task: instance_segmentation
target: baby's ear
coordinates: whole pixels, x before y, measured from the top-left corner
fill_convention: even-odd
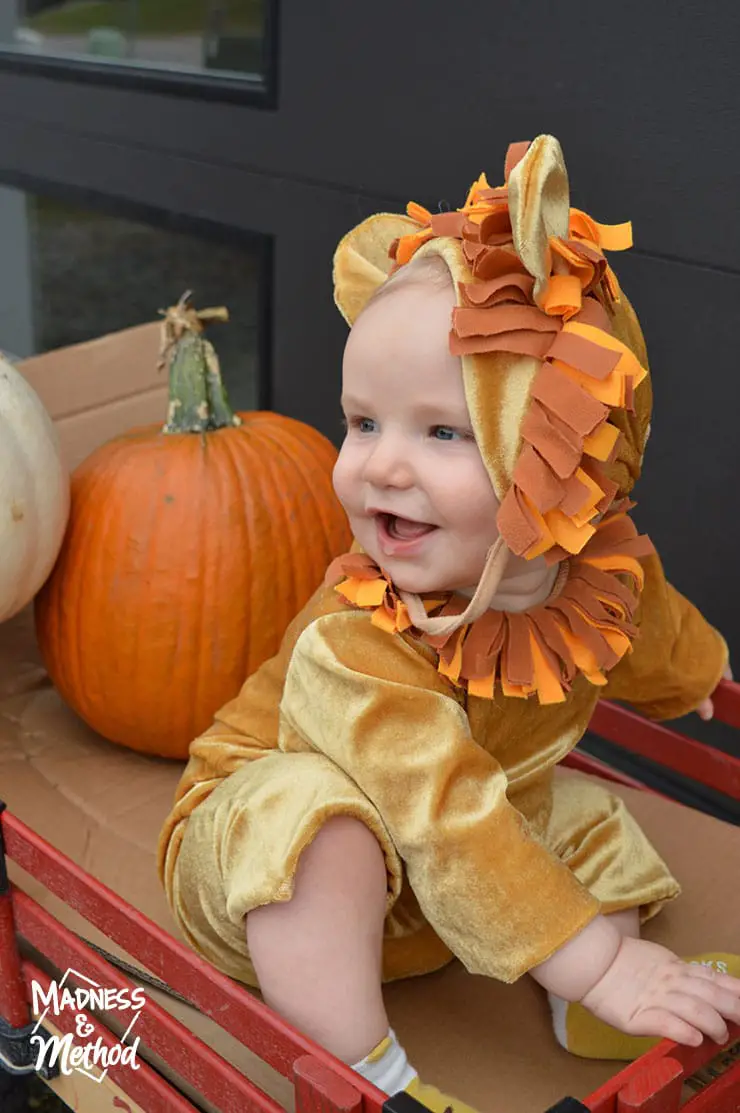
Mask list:
[[[418,232],[421,226],[411,218],[401,215],[381,213],[370,217],[354,228],[341,240],[335,252],[333,272],[334,290],[334,300],[346,321],[351,326],[371,296],[389,275],[395,263],[387,254],[393,242],[400,237]]]
[[[534,294],[536,301],[547,284],[551,271],[550,235],[568,239],[570,210],[568,177],[561,146],[557,139],[549,135],[539,135],[528,147],[525,154],[515,163],[508,176],[508,201],[515,249],[528,271],[535,279]]]

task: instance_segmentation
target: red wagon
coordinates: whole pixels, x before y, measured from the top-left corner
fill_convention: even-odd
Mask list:
[[[49,989],[54,971],[69,971],[69,982],[85,980],[132,992],[142,968],[162,982],[166,994],[209,1018],[284,1080],[279,1101],[152,997],[140,1014],[136,1030],[142,1048],[137,1070],[123,1064],[111,1065],[102,1083],[92,1081],[86,1090],[76,1078],[74,1093],[57,1066],[43,1066],[39,1075],[73,1107],[87,1113],[108,1109],[131,1113],[191,1113],[204,1109],[228,1113],[277,1113],[288,1104],[305,1113],[406,1113],[419,1106],[406,1096],[390,1100],[336,1059],[279,1018],[254,995],[210,966],[147,916],[79,866],[4,806],[0,819],[0,1063],[6,1088],[12,1079],[35,1069],[35,1052],[29,1041],[40,1017],[30,1012],[32,982]],[[740,1027],[734,1025],[728,1045],[722,1049],[707,1040],[696,1050],[665,1041],[623,1070],[611,1063],[607,1080],[589,1093],[556,1095],[548,1113],[677,1113],[738,1113],[740,1109]],[[601,703],[592,722],[593,733],[725,795],[729,801],[740,802],[740,758],[644,720],[613,704]],[[129,965],[81,937],[7,876],[6,859],[83,917],[135,961]],[[654,790],[577,749],[564,764],[657,800]],[[504,1105],[497,1086],[496,1048],[487,1048],[492,1091],[482,1111],[505,1109],[510,1113],[545,1113],[545,1105],[512,1103],[510,1088]],[[716,698],[716,718],[733,727],[740,727],[740,686],[724,682]],[[93,1037],[112,1048],[122,1036],[107,1026],[105,1016],[90,1016]],[[39,1032],[74,1032],[73,1013],[42,1022]],[[730,900],[737,889],[739,857],[722,865]],[[537,1070],[542,1058],[533,1042],[529,1061],[521,1066],[522,1074]],[[677,821],[689,819],[692,810],[667,802]],[[489,979],[469,979],[468,992]],[[458,1082],[457,1093],[472,1099]],[[725,825],[703,816],[707,824]]]

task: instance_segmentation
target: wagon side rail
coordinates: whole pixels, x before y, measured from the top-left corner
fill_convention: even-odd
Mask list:
[[[135,984],[6,877],[5,855],[190,1003],[294,1084],[299,1108],[362,1113],[380,1113],[386,1096],[319,1046],[286,1023],[257,998],[195,954],[102,883],[96,880],[3,807],[0,817],[1,850],[0,887],[0,1066],[12,1073],[31,1073],[36,1056],[29,1042],[35,1023],[30,1007],[33,980],[47,993],[50,981],[43,971],[21,956],[17,937],[22,937],[61,970],[69,972],[67,982],[84,987],[84,978],[106,987],[132,991]],[[149,998],[135,1030],[145,1044],[222,1113],[283,1113],[277,1103],[158,1004]],[[197,1108],[175,1086],[142,1061],[134,1072],[126,1063],[109,1066],[109,1077],[148,1113],[197,1113]],[[112,1046],[119,1038],[98,1019],[92,1036]],[[53,1022],[66,1031],[63,1012]]]
[[[740,801],[740,758],[689,737],[673,729],[647,720],[635,712],[603,699],[597,705],[589,727],[591,732],[629,752],[653,761],[667,769],[685,776],[736,801]],[[635,778],[611,767],[606,763],[576,748],[560,763],[584,772],[596,774],[614,782],[662,795]],[[715,719],[734,728],[740,728],[740,684],[723,680],[714,696]]]

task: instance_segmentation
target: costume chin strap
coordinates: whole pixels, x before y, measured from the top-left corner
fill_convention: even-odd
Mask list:
[[[399,590],[398,595],[407,608],[409,617],[417,629],[433,635],[446,636],[467,623],[471,623],[488,610],[498,589],[511,553],[503,539],[499,537],[487,553],[486,562],[475,592],[464,612],[458,615],[429,618],[419,595]]]

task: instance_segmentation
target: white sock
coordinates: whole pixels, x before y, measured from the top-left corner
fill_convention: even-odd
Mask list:
[[[566,1015],[568,1007],[568,1002],[548,991],[547,996],[553,1019],[553,1028],[555,1036],[558,1042],[564,1049],[568,1050],[567,1039]]]
[[[409,1064],[405,1051],[399,1043],[393,1030],[389,1029],[388,1036],[362,1060],[351,1067],[360,1075],[390,1096],[403,1091],[418,1073]]]

